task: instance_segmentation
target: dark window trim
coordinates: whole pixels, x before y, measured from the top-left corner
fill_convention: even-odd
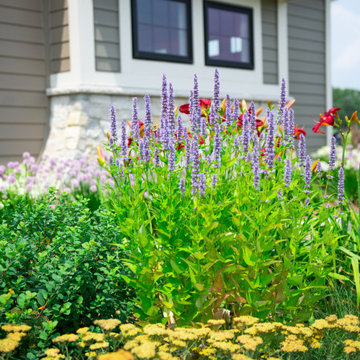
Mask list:
[[[254,40],[253,17],[253,9],[245,7],[234,5],[204,0],[204,25],[205,47],[205,63],[206,65],[222,67],[241,68],[245,69],[254,70]],[[249,30],[250,50],[249,48],[250,56],[250,62],[238,62],[222,60],[210,59],[208,56],[208,18],[207,14],[209,8],[212,8],[222,10],[227,10],[243,14],[247,14],[249,17]]]
[[[172,0],[186,4],[187,20],[187,49],[188,57],[181,56],[165,54],[160,54],[149,52],[139,51],[138,48],[137,16],[137,0],[131,0],[131,4],[132,32],[132,42],[133,58],[137,59],[141,59],[163,61],[170,62],[189,63],[193,63],[192,33],[192,27],[191,4],[191,0]]]

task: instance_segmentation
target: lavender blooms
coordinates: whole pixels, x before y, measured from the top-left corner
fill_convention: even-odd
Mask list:
[[[144,137],[147,137],[149,140],[151,136],[152,121],[151,108],[150,98],[148,94],[147,93],[144,97],[145,103],[145,112],[144,131]]]
[[[318,161],[316,166],[316,170],[319,175],[321,175],[322,171],[322,166],[320,161]]]
[[[226,127],[228,128],[232,125],[231,110],[231,100],[229,95],[226,95],[226,106],[225,111]]]
[[[255,106],[254,102],[251,102],[249,112],[249,116],[250,126],[251,130],[255,131],[256,129],[256,119]]]
[[[167,126],[170,128],[171,136],[175,130],[175,119],[174,108],[175,110],[174,101],[174,93],[173,86],[170,82],[169,84],[169,88],[168,107],[168,117],[167,122],[168,122]]]
[[[110,109],[110,139],[109,139],[111,143],[109,144],[111,145],[116,143],[118,139],[117,138],[117,127],[116,116],[116,112],[114,106],[111,106]]]
[[[160,162],[159,151],[158,147],[155,147],[154,152],[154,156],[153,154],[154,159],[154,163],[155,167],[160,167]]]
[[[193,125],[193,131],[195,132],[199,132],[200,128],[201,110],[199,100],[199,98],[198,81],[196,73],[194,76],[194,80],[193,99],[192,109],[190,112],[192,117]]]
[[[220,109],[220,87],[219,74],[218,69],[215,69],[214,78],[214,82],[213,99],[212,103],[213,102],[215,109],[215,110],[217,113]]]
[[[167,75],[163,74],[162,82],[161,101],[161,109],[159,138],[162,140],[164,132],[164,130],[167,126],[167,118],[168,108],[167,101],[168,103],[167,85],[167,81],[166,76]]]
[[[122,120],[121,125],[121,140],[120,145],[121,149],[121,153],[123,160],[127,160],[128,158],[128,150],[127,137],[126,128],[126,124],[125,120]]]
[[[211,186],[214,188],[216,187],[217,183],[217,176],[218,175],[214,174],[212,176]]]
[[[198,139],[198,135],[194,133],[193,138],[191,144],[191,150],[192,170],[191,174],[192,188],[192,195],[196,195],[199,184],[198,183],[199,171],[200,165]]]
[[[239,102],[237,98],[234,98],[233,101],[233,108],[232,115],[233,121],[237,122],[239,115]]]
[[[135,97],[131,100],[133,100],[133,107],[131,125],[131,134],[136,141],[139,140],[140,135],[139,132],[139,121],[138,117],[137,98]]]
[[[169,146],[168,164],[168,169],[169,173],[175,170],[175,145],[173,140],[171,140]]]
[[[344,191],[344,170],[341,166],[338,172],[338,198],[337,196],[338,202],[339,204],[343,204],[344,198],[345,200]]]
[[[190,138],[188,134],[186,127],[184,130],[185,145],[186,155],[185,164],[185,168],[189,168],[191,161],[191,143]]]
[[[266,139],[266,145],[267,163],[269,168],[272,169],[274,165],[275,152],[274,151],[274,135],[275,129],[274,116],[273,112],[269,109],[267,109],[267,111],[268,133]]]
[[[185,180],[182,176],[182,178],[180,178],[179,185],[179,189],[181,193],[182,196],[184,196],[186,188],[185,190]]]
[[[310,188],[311,178],[311,159],[309,155],[306,156],[305,165],[305,188],[308,189]],[[309,190],[305,190],[305,193],[308,194],[310,193]]]
[[[330,170],[334,170],[335,169],[336,155],[336,138],[333,136],[331,139],[330,151],[329,156],[329,168]]]
[[[212,102],[210,109],[209,120],[210,125],[214,125],[216,121],[217,114],[215,110],[215,106]]]
[[[254,186],[257,190],[261,189],[259,187],[260,176],[259,161],[258,142],[256,141],[255,141],[253,147],[252,164],[253,178]]]
[[[206,119],[203,117],[201,117],[200,120],[200,134],[205,137],[206,135],[206,127],[207,129]]]
[[[277,123],[282,126],[283,124],[283,120],[284,110],[286,106],[286,82],[284,78],[282,78],[281,81],[281,89],[279,102],[278,111],[278,119]]]
[[[206,179],[205,174],[201,173],[200,176],[199,189],[199,193],[200,197],[204,197],[205,196],[206,186]]]
[[[283,200],[283,191],[280,189],[278,192],[278,198],[279,200]]]
[[[177,142],[180,143],[182,141],[184,133],[184,129],[181,116],[179,115],[177,118],[177,129],[176,133],[177,137]]]
[[[306,143],[305,136],[302,134],[300,134],[299,145],[299,160],[300,166],[304,166],[305,165],[306,151]]]
[[[213,165],[215,166],[213,167],[220,168],[221,164],[221,160],[222,142],[221,137],[220,126],[217,122],[215,125],[214,150],[214,159],[216,162],[217,163]]]
[[[242,149],[245,157],[249,150],[250,135],[249,122],[249,115],[247,110],[244,114],[243,119],[243,125],[241,141],[242,143]]]
[[[288,111],[288,141],[293,149],[294,137],[294,132],[295,124],[294,115],[294,111],[291,107]]]
[[[285,162],[284,179],[284,185],[288,188],[291,182],[291,175],[292,171],[291,166],[291,161],[290,159],[286,159]]]

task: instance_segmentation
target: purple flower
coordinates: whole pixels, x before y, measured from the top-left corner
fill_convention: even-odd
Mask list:
[[[137,98],[135,97],[132,99],[133,103],[132,119],[131,124],[131,135],[135,138],[133,139],[138,140],[140,136],[139,133],[139,124],[137,102]]]
[[[281,80],[281,89],[279,102],[278,111],[278,123],[279,125],[283,125],[283,117],[284,113],[283,112],[286,105],[286,81],[283,77]]]
[[[168,107],[168,121],[167,119],[169,129],[172,135],[175,130],[175,117],[174,108],[175,110],[174,101],[174,92],[172,83],[169,83],[169,88]]]
[[[291,181],[291,171],[292,173],[291,165],[291,161],[290,159],[286,159],[285,162],[284,179],[284,183],[287,188],[290,185]]]
[[[321,175],[322,170],[322,166],[320,161],[319,160],[316,166],[316,169],[318,174]]]
[[[234,138],[234,143],[233,143],[236,150],[238,149],[240,145],[239,139],[236,135]]]
[[[184,128],[184,136],[185,142],[186,158],[185,167],[188,168],[189,168],[191,161],[191,141],[186,128]]]
[[[204,173],[201,173],[200,176],[199,189],[199,193],[200,197],[204,197],[205,196],[206,186],[206,177]]]
[[[311,159],[309,155],[306,156],[305,165],[305,188],[310,188],[311,178]],[[308,190],[304,190],[306,191],[304,192],[308,194],[309,192]]]
[[[115,144],[117,141],[117,127],[116,116],[116,112],[114,106],[111,106],[110,109],[110,138],[113,144]]]
[[[226,104],[225,113],[226,127],[228,128],[232,125],[231,110],[231,100],[229,95],[226,95]]]
[[[305,201],[305,206],[307,206],[310,202],[310,198],[307,198]]]
[[[7,182],[10,184],[12,184],[16,182],[16,174],[14,173],[10,173],[7,178]]]
[[[128,144],[127,139],[126,124],[125,120],[122,120],[121,125],[121,142],[120,140],[121,153],[123,160],[127,160],[128,158]]]
[[[280,189],[278,192],[278,199],[281,200],[283,199],[283,191]]]
[[[144,137],[147,137],[149,140],[151,136],[152,119],[151,108],[150,98],[148,94],[147,93],[144,97],[145,103],[145,111],[144,130]]]
[[[211,184],[213,188],[215,188],[217,184],[217,175],[215,174],[212,175],[212,180]]]
[[[24,152],[22,155],[23,159],[29,159],[30,157],[31,156],[29,152]]]
[[[167,100],[168,102],[167,85],[167,81],[166,76],[167,75],[163,74],[162,83],[161,102],[161,112],[160,125],[160,129],[159,138],[162,139],[164,130],[166,126],[167,119],[168,107]]]
[[[215,110],[215,105],[213,104],[211,104],[209,117],[209,121],[210,125],[214,125],[216,121],[217,115],[216,111]]]
[[[329,156],[329,168],[330,170],[334,170],[335,169],[336,155],[336,138],[333,136],[331,139],[330,151]]]
[[[79,183],[77,179],[72,179],[71,182],[71,187],[74,188],[78,188],[79,187]]]
[[[302,134],[300,134],[299,145],[299,162],[301,166],[303,166],[305,165],[306,151],[306,143],[305,136]]]
[[[192,103],[193,108],[190,112],[190,113],[192,117],[193,127],[193,131],[197,133],[200,129],[201,109],[199,101],[198,79],[196,74],[194,74],[194,81],[193,100],[193,105]]]
[[[177,132],[176,130],[177,136],[177,142],[180,143],[182,142],[183,137],[184,133],[184,129],[181,116],[179,115],[177,118]]]
[[[203,117],[201,117],[200,120],[200,133],[204,138],[206,135],[206,119]]]
[[[344,192],[344,170],[341,166],[338,172],[338,201],[341,205],[342,204],[344,199],[345,199]]]
[[[19,162],[17,161],[10,161],[9,163],[8,161],[7,167],[10,169],[15,169],[19,167]]]
[[[155,167],[160,167],[160,162],[159,151],[157,147],[155,147],[154,151],[154,155],[153,155]]]
[[[149,142],[150,139],[146,136],[144,136],[143,139],[143,159],[145,162],[149,162],[150,160]]]
[[[241,140],[242,142],[242,147],[245,158],[249,150],[250,133],[249,124],[249,115],[247,110],[244,114],[243,119],[243,124]]]
[[[253,180],[255,189],[259,190],[260,173],[259,164],[259,155],[258,150],[259,152],[258,145],[257,139],[254,143],[253,148],[252,162]]]
[[[268,131],[267,137],[266,140],[266,146],[267,162],[269,169],[273,168],[275,155],[274,150],[274,134],[275,130],[274,115],[272,111],[268,108],[267,111]]]
[[[213,99],[212,103],[213,102],[215,109],[215,110],[217,113],[220,109],[220,96],[219,98],[220,92],[220,87],[219,74],[218,69],[215,69],[214,78],[214,82]]]
[[[233,108],[232,115],[233,121],[237,122],[239,115],[239,102],[237,98],[234,98],[233,101]]]
[[[291,147],[293,147],[294,139],[294,132],[295,124],[294,115],[294,111],[291,107],[288,111],[288,138],[289,136],[288,140],[291,145]]]
[[[192,170],[192,174],[191,172],[192,180],[192,194],[196,196],[198,186],[199,168],[200,164],[199,153],[198,136],[195,132],[195,134],[193,134],[193,138],[191,144],[191,150]]]
[[[28,191],[31,191],[33,189],[33,185],[31,184],[27,184],[25,188],[27,192]]]
[[[90,186],[90,191],[93,192],[97,192],[97,186],[93,184],[93,185]]]
[[[171,140],[169,144],[168,164],[168,171],[170,172],[175,170],[175,145],[173,140]]]
[[[248,163],[250,163],[252,159],[252,155],[250,151],[247,152],[249,153],[247,153],[245,158]]]
[[[181,194],[183,197],[186,189],[185,188],[185,179],[183,178],[181,178],[179,182],[179,189],[181,193]]]
[[[214,147],[214,151],[213,149],[214,155],[214,159],[216,162],[217,163],[213,165],[215,166],[213,167],[220,168],[221,164],[221,160],[222,142],[221,138],[220,125],[217,123],[215,123],[215,128]]]
[[[212,158],[210,154],[206,155],[206,161],[209,166],[210,166],[212,162]]]
[[[256,119],[255,106],[254,102],[251,102],[250,107],[249,114],[250,128],[255,131],[256,129]]]

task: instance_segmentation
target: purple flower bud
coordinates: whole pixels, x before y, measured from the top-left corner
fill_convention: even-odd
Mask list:
[[[267,111],[268,132],[267,134],[266,143],[267,164],[270,169],[273,168],[275,155],[274,150],[274,134],[275,130],[274,115],[272,111],[268,108]]]
[[[181,194],[183,197],[186,189],[185,188],[185,179],[183,178],[181,178],[179,182],[179,189],[181,193]]]
[[[311,159],[309,155],[306,156],[305,165],[305,188],[310,188],[311,178],[312,177],[311,170]],[[309,191],[305,191],[305,193],[309,193]]]
[[[291,181],[291,171],[292,173],[291,165],[291,161],[290,159],[286,159],[285,161],[284,178],[284,183],[287,188],[290,185]]]
[[[79,183],[77,179],[72,179],[71,182],[71,187],[76,188],[78,188],[79,187]]]
[[[206,127],[207,129],[206,123],[206,119],[203,117],[201,117],[200,120],[200,133],[204,138],[206,135]]]
[[[217,113],[216,113],[214,104],[212,103],[210,108],[209,121],[210,125],[214,125],[216,121],[217,115]]]
[[[305,206],[307,206],[310,202],[310,198],[307,198],[305,201]]]
[[[201,173],[200,176],[199,189],[199,193],[200,197],[204,197],[205,196],[206,186],[206,178],[205,174]]]
[[[238,149],[240,145],[239,139],[236,135],[234,138],[234,145],[236,151]]]
[[[215,109],[215,110],[217,113],[220,109],[220,96],[219,98],[220,92],[220,87],[219,74],[218,69],[215,69],[214,78],[214,84],[213,99],[212,103],[213,102]]]
[[[256,119],[255,106],[254,102],[251,102],[249,111],[249,115],[250,125],[251,129],[255,131],[256,129]]]
[[[139,148],[140,158],[143,162],[144,160],[144,138],[141,138],[139,141]]]
[[[320,161],[319,160],[316,166],[316,169],[318,174],[321,175],[322,170],[322,166]]]
[[[338,172],[338,201],[341,205],[342,204],[344,199],[345,199],[344,192],[344,170],[341,166]]]
[[[144,136],[143,141],[143,159],[145,162],[149,162],[150,160],[149,144],[149,140],[151,140],[146,136]]]
[[[217,184],[217,175],[215,174],[212,175],[212,180],[211,184],[213,188],[215,188]]]
[[[128,144],[127,139],[126,124],[125,120],[122,120],[121,125],[121,140],[120,144],[121,150],[121,154],[123,158],[123,160],[127,160],[128,158]]]
[[[148,94],[147,93],[144,97],[145,103],[145,111],[144,130],[144,137],[148,137],[149,140],[151,136],[152,120],[151,107],[150,98]]]
[[[220,125],[217,123],[215,123],[215,128],[214,147],[214,151],[213,149],[214,155],[213,155],[215,162],[216,160],[216,164],[214,164],[214,167],[219,168],[220,168],[221,164],[221,160],[222,142],[221,138]]]
[[[209,153],[206,157],[206,161],[209,166],[210,166],[212,162],[212,158],[210,154]]]
[[[226,104],[225,113],[226,127],[228,128],[232,125],[231,110],[231,100],[229,95],[226,95]]]
[[[199,168],[200,163],[199,154],[198,135],[194,132],[193,137],[191,144],[191,150],[192,170],[192,174],[191,172],[192,180],[192,194],[196,196],[198,186]]]
[[[234,122],[237,122],[239,115],[239,102],[237,98],[234,98],[233,101],[233,106],[232,117]]]
[[[299,145],[299,160],[300,166],[304,166],[305,165],[306,151],[306,143],[305,136],[302,134],[300,134]]]
[[[154,160],[155,167],[160,167],[160,162],[159,151],[157,147],[155,147],[154,152],[154,156],[153,154]]]
[[[161,108],[160,127],[159,138],[162,139],[165,126],[166,126],[165,122],[166,122],[168,110],[168,102],[167,85],[167,81],[166,76],[167,75],[163,74],[162,83],[161,102]]]
[[[334,170],[335,169],[336,155],[336,138],[333,136],[331,139],[330,151],[329,158],[329,168],[330,170]]]
[[[247,110],[244,114],[243,119],[242,136],[241,134],[242,147],[245,158],[249,150],[250,135],[249,122],[249,115]]]
[[[191,141],[186,128],[185,127],[184,132],[185,146],[186,154],[186,158],[185,167],[188,169],[190,165],[191,161]]]
[[[114,106],[111,106],[110,109],[110,135],[113,142],[114,143],[118,142],[117,141],[117,127],[116,116],[116,112]]]
[[[283,191],[280,189],[278,192],[278,199],[281,200],[283,199]]]
[[[256,142],[258,141],[254,142],[252,159],[252,163],[253,179],[255,189],[259,190],[260,173],[259,164],[259,155],[258,142]]]
[[[175,110],[174,101],[174,93],[173,86],[170,82],[169,85],[169,89],[168,108],[168,127],[169,125],[171,136],[175,130],[175,117],[174,108]]]
[[[252,157],[252,155],[250,151],[248,151],[248,153],[246,155],[246,161],[249,163],[251,163]]]
[[[133,109],[132,113],[131,130],[131,134],[136,141],[138,140],[140,136],[139,133],[139,121],[138,117],[137,98],[135,97],[131,100],[133,100]]]
[[[288,111],[288,128],[289,136],[288,140],[289,142],[292,146],[293,148],[294,138],[294,132],[295,124],[294,115],[294,111],[291,107]]]
[[[184,129],[181,116],[179,115],[177,118],[177,132],[176,130],[177,136],[177,142],[180,143],[182,142],[183,137],[184,133]]]
[[[196,74],[194,74],[194,81],[193,100],[193,108],[191,112],[192,119],[193,125],[193,131],[195,132],[199,132],[200,128],[201,110],[199,99],[198,79]]]

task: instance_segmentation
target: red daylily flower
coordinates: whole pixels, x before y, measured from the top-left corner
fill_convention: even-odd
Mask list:
[[[204,144],[205,142],[204,138],[200,135],[198,135],[198,136],[200,140],[200,145]],[[188,134],[191,139],[193,138],[193,137],[192,133],[188,131]]]
[[[204,117],[206,116],[205,111],[209,108],[211,104],[211,100],[205,99],[199,99],[199,103],[201,110],[201,116]],[[190,114],[190,105],[188,104],[184,104],[179,107],[179,112],[187,114]]]
[[[298,140],[300,139],[300,135],[303,134],[305,136],[307,135],[306,130],[305,132],[304,128],[298,128],[297,125],[294,129],[294,137],[297,141]]]
[[[320,128],[320,127],[325,126],[334,126],[335,122],[335,118],[338,118],[338,111],[342,109],[340,108],[331,108],[330,110],[325,112],[324,115],[320,114],[320,118],[319,120],[312,129],[314,133],[324,133]]]

